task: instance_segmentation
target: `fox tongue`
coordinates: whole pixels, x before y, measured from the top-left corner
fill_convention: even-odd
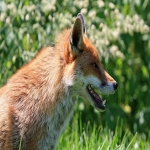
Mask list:
[[[90,84],[89,86],[88,84],[88,91],[94,102],[96,107],[104,111],[105,109],[105,104],[106,100],[103,101],[99,96],[93,89]]]

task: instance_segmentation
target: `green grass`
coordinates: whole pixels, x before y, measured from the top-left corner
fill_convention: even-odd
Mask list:
[[[19,145],[19,149],[17,150],[21,150],[22,146],[22,137],[21,137]]]
[[[117,124],[115,131],[112,131],[106,127],[102,127],[101,123],[97,124],[91,125],[90,121],[85,123],[86,122],[82,123],[81,119],[80,121],[80,116],[76,113],[70,124],[61,137],[57,147],[57,150],[149,150],[150,148],[150,144],[146,139],[146,138],[141,135],[137,133],[133,135],[128,129],[124,134],[122,130],[123,124],[123,122],[119,118]]]

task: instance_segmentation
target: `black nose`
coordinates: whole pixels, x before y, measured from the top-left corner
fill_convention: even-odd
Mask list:
[[[118,86],[118,83],[116,82],[114,83],[113,84],[115,90],[116,90]]]

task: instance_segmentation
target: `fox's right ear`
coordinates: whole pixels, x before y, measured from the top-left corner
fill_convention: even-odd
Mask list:
[[[83,16],[81,15],[83,14],[78,13],[80,14],[78,14],[72,29],[70,37],[70,42],[73,47],[76,47],[76,49],[82,49],[83,39],[83,34],[86,34],[86,30]]]

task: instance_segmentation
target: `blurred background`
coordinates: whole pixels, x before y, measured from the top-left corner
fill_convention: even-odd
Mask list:
[[[103,97],[107,99],[106,106],[106,111],[102,113],[97,112],[94,108],[84,102],[80,98],[76,107],[75,111],[80,113],[82,122],[86,124],[89,119],[98,126],[101,122],[102,126],[106,126],[112,130],[115,130],[116,123],[119,118],[123,120],[123,131],[129,130],[133,133],[138,132],[145,137],[147,137],[150,127],[150,46],[150,0],[93,0],[36,0],[1,0],[0,3],[0,86],[3,86],[11,75],[19,68],[33,58],[40,48],[51,45],[55,45],[55,35],[56,35],[66,28],[70,28],[74,22],[76,15],[80,12],[84,15],[87,31],[88,38],[91,40],[98,50],[104,67],[119,84],[118,91],[113,95]]]

